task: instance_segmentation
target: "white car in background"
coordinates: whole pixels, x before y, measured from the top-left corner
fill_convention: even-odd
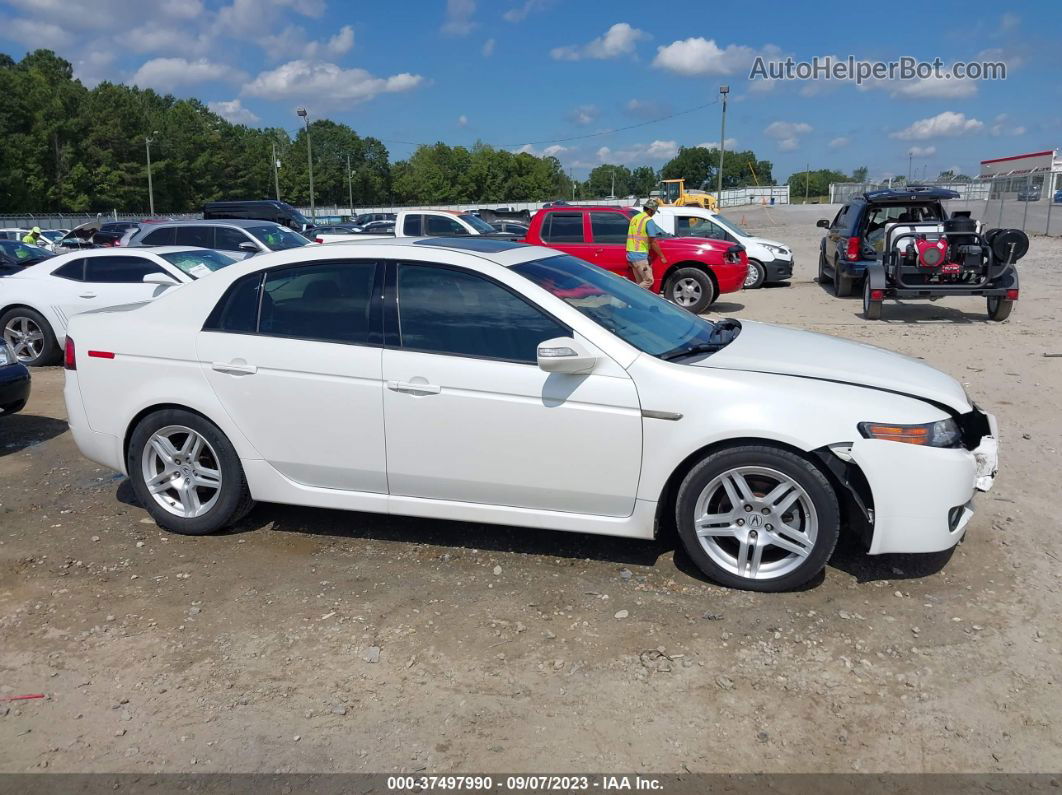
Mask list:
[[[203,249],[173,246],[122,251],[114,248],[93,249],[59,255],[0,280],[0,333],[22,363],[33,366],[58,363],[69,319],[76,314],[101,308],[150,300],[174,285],[187,283],[233,263],[234,259],[220,252]]]
[[[139,501],[161,527],[193,536],[213,532],[239,520],[258,501],[652,539],[659,524],[674,521],[690,557],[707,576],[727,585],[766,592],[800,586],[823,569],[843,529],[861,535],[871,554],[948,550],[964,536],[976,490],[990,489],[996,469],[996,421],[974,405],[958,381],[918,361],[870,346],[766,324],[701,318],[604,269],[551,249],[472,237],[408,239],[308,247],[254,257],[129,311],[101,311],[73,318],[65,345],[65,399],[73,438],[87,458],[127,474]],[[299,407],[294,421],[279,421],[292,405]]]
[[[745,247],[749,263],[748,275],[744,284],[745,289],[759,288],[765,283],[783,282],[792,277],[794,258],[791,248],[780,242],[751,235],[735,222],[720,213],[691,206],[661,206],[653,220],[667,233],[681,237],[702,237],[739,243]]]

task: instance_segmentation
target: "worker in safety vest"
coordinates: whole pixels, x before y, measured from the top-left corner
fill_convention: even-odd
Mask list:
[[[42,236],[41,234],[41,230],[38,226],[34,226],[30,232],[23,236],[21,242],[32,245],[41,245]]]
[[[633,273],[633,280],[646,289],[651,289],[654,282],[654,277],[649,257],[652,249],[662,265],[667,265],[667,261],[660,248],[658,240],[665,235],[652,219],[658,208],[658,202],[654,199],[648,199],[643,206],[643,211],[632,218],[629,224],[626,247],[627,261]]]

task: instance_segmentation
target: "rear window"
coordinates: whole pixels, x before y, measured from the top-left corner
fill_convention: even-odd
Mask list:
[[[145,235],[140,241],[140,245],[147,246],[154,246],[173,245],[175,237],[175,227],[163,227],[152,231]]]
[[[549,213],[543,225],[542,237],[546,241],[552,243],[584,243],[583,226],[583,215],[579,213]]]

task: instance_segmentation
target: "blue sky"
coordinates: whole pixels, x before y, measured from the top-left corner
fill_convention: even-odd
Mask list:
[[[75,65],[75,74],[89,86],[105,79],[201,99],[232,121],[297,128],[296,105],[306,105],[314,118],[326,116],[384,140],[395,160],[410,154],[413,142],[484,143],[555,155],[579,177],[602,161],[660,167],[679,147],[719,141],[720,108],[717,103],[662,121],[651,120],[716,102],[720,84],[731,85],[726,142],[773,161],[778,181],[803,168],[869,168],[872,178],[906,173],[911,152],[917,176],[954,167],[973,175],[981,159],[1062,147],[1062,3],[1052,0],[1006,4],[980,1],[921,3],[916,14],[900,4],[887,16],[881,4],[776,2],[691,4],[541,0],[430,0],[358,4],[324,0],[10,0],[0,3],[0,49],[16,58],[37,47],[52,48]],[[889,61],[906,55],[920,59],[1004,61],[1009,69],[1006,81],[917,81],[752,83],[747,78],[755,56],[809,60],[816,55]]]

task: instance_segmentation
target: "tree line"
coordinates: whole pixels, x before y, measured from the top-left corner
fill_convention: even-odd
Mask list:
[[[310,204],[306,129],[256,128],[229,122],[195,99],[181,99],[132,86],[103,82],[90,89],[74,78],[71,64],[48,49],[27,53],[19,62],[0,52],[0,91],[8,110],[0,116],[0,213],[60,211],[64,212],[141,211],[148,210],[147,149],[150,144],[154,206],[159,213],[196,211],[208,200],[276,197],[301,207]],[[354,206],[526,201],[635,195],[645,197],[662,178],[686,178],[687,188],[715,190],[720,152],[706,147],[684,147],[658,171],[647,165],[632,169],[620,164],[601,164],[583,181],[573,180],[555,157],[510,151],[479,143],[469,148],[438,143],[418,147],[407,160],[392,162],[384,142],[326,118],[310,122],[316,204],[345,206],[352,195]],[[724,155],[723,188],[772,183],[772,164],[745,150]],[[281,164],[274,174],[274,154]]]

